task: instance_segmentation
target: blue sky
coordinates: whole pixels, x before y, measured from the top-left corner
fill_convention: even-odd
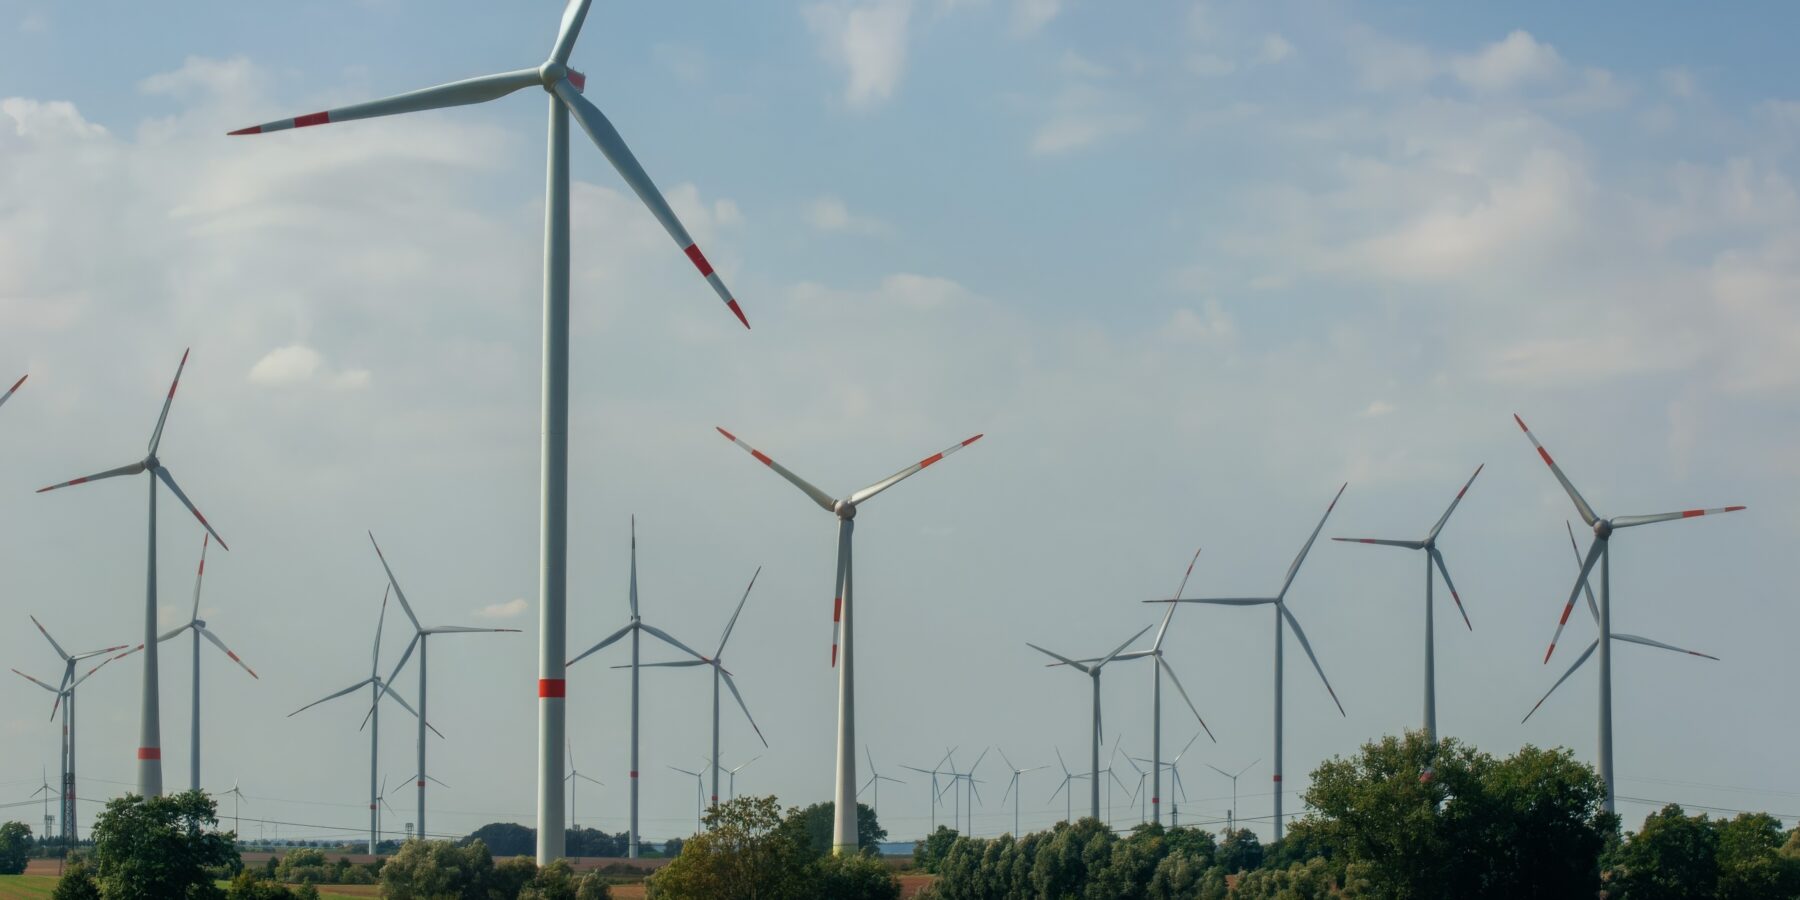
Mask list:
[[[1539,662],[1572,573],[1561,522],[1572,511],[1509,417],[1524,414],[1596,507],[1619,514],[1747,502],[1747,514],[1633,531],[1614,557],[1618,628],[1721,655],[1716,665],[1628,646],[1617,653],[1618,766],[1625,796],[1800,813],[1791,718],[1768,703],[1799,621],[1780,563],[1800,533],[1793,448],[1800,437],[1800,201],[1794,189],[1800,106],[1783,46],[1792,8],[1521,4],[1107,4],[1032,0],[831,0],[798,4],[597,4],[572,61],[742,301],[755,330],[742,334],[592,148],[576,147],[572,646],[622,625],[626,516],[639,515],[646,617],[700,643],[717,633],[751,570],[766,567],[734,641],[734,670],[772,746],[739,786],[806,803],[828,794],[833,683],[826,661],[831,522],[711,431],[723,424],[828,490],[850,490],[975,431],[988,439],[870,505],[858,527],[864,735],[885,770],[996,743],[1022,766],[1081,755],[1086,685],[1040,667],[1025,640],[1080,654],[1102,651],[1155,618],[1135,602],[1168,592],[1198,544],[1193,593],[1268,591],[1338,483],[1351,483],[1326,533],[1406,537],[1427,528],[1475,464],[1488,464],[1443,540],[1476,631],[1439,625],[1440,727],[1498,752],[1529,742],[1593,751],[1591,672],[1576,677],[1526,726],[1517,721],[1560,672]],[[129,460],[183,346],[195,347],[163,455],[235,549],[209,563],[211,622],[265,677],[254,683],[208,659],[209,783],[240,779],[271,820],[357,824],[367,757],[350,708],[285,713],[359,676],[383,580],[362,532],[373,528],[425,618],[535,627],[538,306],[544,101],[528,91],[481,107],[227,141],[226,129],[538,61],[554,35],[557,8],[391,2],[289,6],[0,5],[0,361],[33,377],[0,414],[0,447],[16,485],[0,502],[1,622],[35,612],[71,644],[125,641],[141,598],[141,498],[116,483],[40,498],[28,489]],[[1323,544],[1297,582],[1294,606],[1350,714],[1341,719],[1302,661],[1290,654],[1288,777],[1418,719],[1418,596],[1414,561]],[[529,634],[437,650],[432,678],[444,831],[531,815],[535,642]],[[1169,651],[1220,742],[1195,753],[1227,770],[1268,754],[1267,623],[1254,611],[1182,610]],[[609,831],[622,827],[622,680],[605,662],[572,673],[578,759],[610,787],[581,801]],[[97,675],[82,721],[84,796],[106,797],[130,780],[137,673]],[[656,673],[645,771],[704,754],[705,679]],[[22,796],[56,740],[23,681],[0,697],[0,786]],[[164,656],[167,778],[185,781],[186,652]],[[1133,755],[1148,750],[1142,677],[1110,681],[1107,714]],[[677,777],[645,781],[648,833],[681,834],[692,797]],[[164,511],[164,603],[187,596],[191,523]],[[916,835],[931,815],[916,783],[882,797],[891,832]],[[0,630],[6,664],[51,671],[35,633]],[[1221,816],[1228,786],[1185,770],[1194,815]],[[1025,791],[1028,827],[1061,817],[1047,777]],[[1242,816],[1266,815],[1267,767],[1246,775]],[[740,719],[727,718],[727,761],[761,751]],[[409,737],[384,747],[396,782],[411,773]],[[997,803],[977,813],[979,832],[1011,826]],[[1171,745],[1192,729],[1169,714]]]

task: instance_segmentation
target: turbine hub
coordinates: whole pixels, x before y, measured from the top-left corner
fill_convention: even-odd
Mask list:
[[[834,513],[841,519],[849,520],[854,518],[856,513],[856,507],[845,500],[837,500],[834,505]]]
[[[1597,539],[1602,540],[1608,539],[1613,530],[1613,526],[1610,520],[1604,519],[1600,519],[1594,524],[1593,529]]]
[[[148,470],[153,470],[157,468],[159,464],[158,458],[153,454],[146,457],[143,461],[143,466]]]
[[[547,60],[539,69],[539,74],[543,84],[548,87],[568,76],[569,70],[565,64]]]

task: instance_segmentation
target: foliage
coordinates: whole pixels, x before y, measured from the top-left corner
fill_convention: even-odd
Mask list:
[[[477,841],[482,841],[492,854],[503,857],[530,855],[535,857],[536,849],[535,829],[515,823],[498,822],[484,825],[459,842],[465,846]]]
[[[1719,834],[1719,879],[1717,894],[1719,900],[1757,900],[1768,897],[1792,898],[1800,897],[1800,858],[1783,854],[1783,839],[1800,850],[1800,844],[1781,831],[1781,822],[1764,813],[1741,813],[1730,821],[1720,820],[1715,826]]]
[[[87,863],[77,862],[65,870],[51,894],[52,900],[101,900],[100,890]]]
[[[249,869],[244,869],[233,878],[225,893],[226,900],[294,900],[294,892],[284,884],[263,877],[262,873]]]
[[[878,859],[856,855],[846,859],[828,854],[830,803],[783,813],[775,797],[740,797],[707,812],[706,829],[685,842],[677,859],[646,880],[648,896],[657,900],[716,900],[834,897],[843,900],[890,900],[898,897],[899,883]],[[825,808],[827,846],[820,850],[815,844],[812,824],[820,808]],[[871,815],[866,822],[879,834]]]
[[[958,837],[958,832],[946,826],[941,825],[924,839],[915,843],[913,858],[914,866],[927,873],[936,873],[940,863]]]
[[[789,831],[790,838],[810,847],[815,854],[829,853],[833,849],[835,802],[825,802],[812,805],[800,810],[788,812],[781,827]],[[858,803],[857,808],[858,851],[867,854],[879,854],[878,844],[887,839],[887,832],[880,827],[873,810],[867,805]]]
[[[605,900],[610,897],[610,890],[604,881],[596,874],[576,875],[567,860],[558,860],[537,870],[534,875],[517,894],[518,900]]]
[[[1755,900],[1800,897],[1800,856],[1787,851],[1782,842],[1796,846],[1796,842],[1782,832],[1780,822],[1765,813],[1742,813],[1732,819],[1710,820],[1706,815],[1688,816],[1680,806],[1671,804],[1647,817],[1642,829],[1628,838],[1609,858],[1609,883],[1624,900],[1659,900],[1663,898],[1716,898],[1720,900]]]
[[[1375,896],[1398,898],[1484,898],[1593,896],[1599,889],[1599,855],[1616,827],[1616,818],[1600,809],[1605,789],[1590,768],[1575,761],[1567,751],[1546,751],[1528,746],[1502,761],[1446,738],[1433,744],[1417,732],[1366,744],[1358,756],[1328,760],[1315,771],[1305,799],[1311,811],[1298,830]],[[1431,778],[1420,777],[1429,766]]]
[[[1265,868],[1243,874],[1230,894],[1231,900],[1327,900],[1331,897],[1334,881],[1327,861],[1320,856],[1304,862],[1296,862],[1285,868]]]
[[[216,898],[222,895],[209,869],[240,865],[233,834],[218,832],[215,803],[201,791],[190,791],[146,800],[130,794],[110,802],[93,824],[93,837],[98,886],[107,900],[166,900],[173,898]]]
[[[22,822],[11,821],[0,825],[0,874],[15,875],[24,872],[32,844],[30,828]]]
[[[489,890],[499,878],[492,857],[485,844],[478,839],[462,847],[447,841],[413,840],[406,843],[383,867],[381,875],[382,895],[393,900],[487,900]]]
[[[1224,839],[1218,843],[1215,859],[1217,865],[1221,866],[1228,875],[1258,868],[1262,865],[1265,853],[1258,837],[1247,828],[1225,833]]]

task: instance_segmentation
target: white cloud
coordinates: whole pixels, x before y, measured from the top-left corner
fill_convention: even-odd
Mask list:
[[[1162,328],[1161,333],[1164,338],[1178,342],[1214,346],[1230,344],[1238,337],[1235,323],[1216,301],[1207,301],[1199,312],[1185,307],[1176,310]]]
[[[905,71],[913,0],[871,0],[863,3],[832,2],[815,4],[803,10],[805,21],[820,43],[821,52],[826,60],[845,70],[848,77],[843,99],[852,109],[869,109],[889,99],[898,87]]]
[[[1387,415],[1395,411],[1396,407],[1387,401],[1377,400],[1372,402],[1362,411],[1361,416],[1365,418],[1374,418]]]
[[[1188,55],[1184,64],[1186,69],[1192,74],[1202,77],[1218,77],[1231,74],[1236,71],[1237,65],[1234,61],[1218,54],[1209,52],[1196,52]]]
[[[1499,41],[1489,45],[1476,54],[1458,57],[1451,61],[1450,70],[1457,78],[1469,86],[1482,91],[1503,91],[1530,84],[1546,82],[1556,77],[1563,70],[1563,60],[1552,46],[1539,42],[1525,31],[1515,30]]]
[[[252,383],[272,387],[288,387],[314,383],[335,389],[360,389],[368,386],[371,377],[368,370],[357,368],[331,370],[317,351],[303,344],[293,344],[273,350],[266,354],[251,367],[248,377]]]
[[[1011,29],[1015,35],[1024,36],[1034,34],[1058,16],[1063,10],[1062,0],[1012,0]]]
[[[1066,154],[1100,143],[1109,138],[1134,132],[1142,126],[1144,117],[1126,107],[1123,98],[1087,85],[1077,85],[1066,88],[1052,103],[1053,113],[1033,134],[1029,146],[1032,155],[1049,156]]]
[[[697,84],[705,81],[708,71],[708,61],[704,51],[697,47],[685,44],[657,43],[652,48],[652,58],[659,65],[673,74],[681,81],[690,84]]]
[[[1271,33],[1264,37],[1258,56],[1258,60],[1266,64],[1278,63],[1286,60],[1294,54],[1295,49],[1291,43],[1280,34]]]
[[[866,234],[879,234],[887,231],[886,224],[876,219],[855,214],[849,210],[842,200],[834,196],[826,195],[815,199],[806,209],[806,220],[811,226],[821,231]]]
[[[518,617],[528,611],[530,604],[524,597],[518,597],[513,599],[484,606],[475,611],[474,615],[480,618],[493,619],[509,619]]]
[[[1110,69],[1070,49],[1066,49],[1059,61],[1058,68],[1065,75],[1076,78],[1095,79],[1109,77],[1112,73]]]

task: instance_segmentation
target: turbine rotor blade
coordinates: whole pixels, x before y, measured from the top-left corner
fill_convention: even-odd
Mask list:
[[[228,132],[231,136],[259,134],[289,129],[487,102],[527,87],[542,85],[543,79],[536,68],[471,78],[421,89],[384,98],[256,125]]]
[[[1521,725],[1528,720],[1542,705],[1555,690],[1580,668],[1594,652],[1598,646],[1600,640],[1596,638],[1583,652],[1556,683],[1546,692],[1521,721]]]
[[[853,520],[840,518],[834,586],[833,619],[830,658],[832,667],[836,668],[842,625],[842,607],[846,581],[849,575],[853,546]]]
[[[634,628],[636,624],[628,624],[582,653],[567,661],[565,667],[571,666],[590,655],[601,650],[622,638]]]
[[[1430,556],[1444,580],[1460,613],[1464,619],[1466,628],[1472,632],[1472,626],[1467,615],[1466,610],[1460,600],[1460,596],[1448,572],[1443,556],[1434,546],[1430,550]]]
[[[1281,614],[1292,628],[1296,637],[1309,658],[1338,708],[1341,715],[1347,716],[1334,690],[1331,686],[1303,630],[1294,616],[1287,608],[1285,604],[1276,606]]]
[[[570,0],[565,9],[559,28],[557,37],[550,55],[550,60],[556,63],[566,63],[570,55],[588,11],[590,0]]]
[[[26,380],[29,374],[22,376],[6,391],[4,395],[0,395],[0,405],[4,405]]]
[[[718,649],[715,654],[715,658],[721,657],[725,647],[757,578],[760,574],[761,567],[759,566],[754,573],[740,601],[722,634]]]
[[[1147,603],[1193,603],[1232,606],[1251,606],[1275,604],[1280,602],[1279,598],[1181,598],[1168,600],[1153,600],[1141,601]]]
[[[1158,629],[1152,645],[1152,651],[1160,649],[1173,615],[1176,608],[1174,604],[1170,604]],[[1189,564],[1173,597],[1180,598],[1185,591],[1185,587],[1201,552],[1201,548],[1197,548]]]
[[[720,298],[745,327],[750,327],[740,306],[709,263],[654,183],[612,124],[598,108],[579,93],[565,78],[552,85],[552,89],[627,183],[673,239]]]
[[[1605,552],[1607,545],[1605,541],[1595,539],[1579,571],[1577,579],[1562,613],[1551,643],[1545,655],[1544,662],[1548,662],[1552,655],[1563,628],[1567,621],[1576,599],[1582,589],[1587,583],[1587,577],[1601,555]]]
[[[415,631],[422,630],[422,626],[411,609],[402,589],[398,584],[397,580],[380,547],[370,531],[368,535],[382,565],[395,594],[399,600],[403,610],[414,627]]]
[[[1582,585],[1593,620],[1598,624],[1599,620],[1599,612],[1592,587],[1584,580]],[[1571,525],[1565,519],[1565,525],[1570,541],[1573,554],[1579,570],[1583,562],[1583,557],[1573,534]]]
[[[360,689],[376,681],[374,678],[365,678],[350,686],[321,698],[298,709],[287,715],[290,717],[327,701],[343,696]]]
[[[1540,456],[1550,468],[1554,476],[1563,487],[1587,525],[1592,526],[1598,521],[1597,515],[1568,479],[1543,446],[1516,413],[1514,419],[1536,449]]]
[[[718,432],[798,488],[823,509],[829,512],[836,512],[836,503],[835,499],[806,481],[759,450],[749,445],[737,437],[731,432],[716,426]]]
[[[757,725],[731,675],[721,672],[722,679],[745,715],[748,722],[752,725],[753,729],[766,748],[768,747],[767,741]]]
[[[1347,481],[1336,494],[1313,532],[1290,565],[1278,596],[1285,597],[1287,591],[1296,577],[1300,567],[1334,508],[1347,486]]]
[[[848,500],[851,506],[855,506],[873,497],[914,474],[934,464],[981,439],[984,434],[977,434],[921,460],[878,482],[853,493]]]
[[[1156,661],[1168,676],[1182,698],[1196,717],[1208,737],[1216,743],[1216,738],[1210,730],[1177,677],[1172,667],[1160,657],[1156,657]],[[1189,746],[1194,742],[1190,739]],[[1185,746],[1182,752],[1187,751]],[[1178,754],[1176,759],[1180,759]]]
[[[1063,664],[1071,666],[1084,673],[1090,673],[1092,670],[1087,666],[1034,644],[1027,642],[1027,646],[1039,651],[1058,660]]]
[[[154,457],[158,449],[170,407],[191,349],[184,349],[184,353],[163,405],[156,425],[148,445],[149,456]]]
[[[1410,549],[1423,549],[1426,545],[1424,541],[1397,540],[1389,539],[1332,537],[1331,541],[1400,547]]]
[[[711,662],[708,658],[700,654],[662,630],[647,624],[640,623],[640,627],[646,632],[685,652],[702,661]]]
[[[62,693],[62,689],[52,687],[46,683],[32,676],[26,674],[15,668],[11,671],[23,678],[52,693],[59,695]]]
[[[1708,654],[1679,647],[1639,636],[1614,632],[1611,636],[1615,639],[1663,649],[1718,661],[1718,657]]]
[[[46,628],[37,620],[34,615],[27,615],[40,632],[51,645],[60,658],[66,663],[73,659],[48,632]]]
[[[1111,661],[1130,644],[1149,631],[1152,626],[1146,626],[1124,642],[1103,658],[1100,662],[1093,666],[1093,670],[1098,670]]]
[[[1447,509],[1431,530],[1428,540],[1435,540],[1451,515],[1475,479],[1481,472],[1486,464],[1480,464],[1471,477],[1459,491]]]
[[[229,550],[228,544],[224,540],[197,509],[177,484],[167,468],[159,464],[154,468],[154,473],[172,492],[214,539],[219,540],[223,549]]]
[[[203,534],[203,546],[196,574],[196,578],[193,595],[193,605],[190,620],[197,620],[198,616],[206,553],[209,546],[211,534],[208,532]]]
[[[1649,515],[1625,516],[1612,519],[1611,523],[1615,529],[1667,521],[1693,518],[1710,515],[1714,515],[1745,510],[1745,506],[1737,505],[1720,508],[1696,509]]]
[[[141,460],[130,464],[91,475],[77,478],[38,489],[36,493],[42,493],[61,488],[124,475],[135,475],[141,473],[145,470],[145,465]]]

